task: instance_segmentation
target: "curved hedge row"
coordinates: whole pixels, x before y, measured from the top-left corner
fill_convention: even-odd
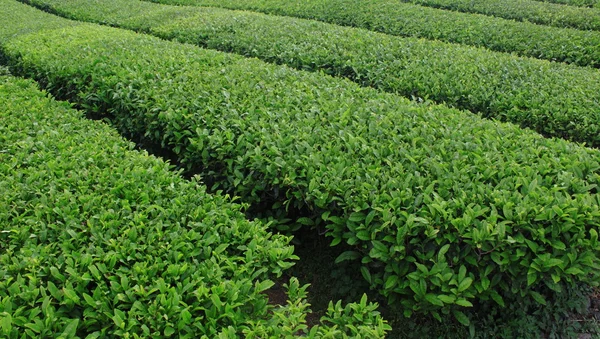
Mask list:
[[[248,12],[233,12],[229,10],[214,8],[170,8],[137,0],[131,1],[118,0],[98,2],[93,0],[75,2],[67,0],[20,0],[54,13],[71,18],[150,32],[168,38],[177,37],[181,40],[194,42],[209,46],[219,46],[213,41],[227,38],[232,50],[236,49],[236,41],[255,42],[258,46],[294,36],[308,40],[318,40],[317,34],[322,32],[332,39],[349,34],[347,29],[325,24],[318,24],[288,17],[277,17]],[[578,30],[548,27],[481,16],[467,15],[432,9],[423,10],[420,6],[407,5],[409,8],[394,8],[391,15],[383,7],[377,10],[387,14],[384,18],[369,17],[371,21],[383,20],[394,21],[380,31],[408,37],[419,37],[488,48],[495,51],[513,53],[518,55],[585,66],[600,67],[600,32],[584,32]],[[372,35],[365,32],[354,31],[354,35]],[[286,31],[276,30],[275,27],[286,27]],[[385,40],[393,39],[389,37],[380,37]],[[361,5],[360,10],[365,10],[365,5]]]
[[[600,30],[600,9],[575,7],[529,0],[423,0],[373,0],[366,2],[358,0],[314,0],[296,1],[274,0],[247,0],[243,1],[227,0],[143,0],[167,4],[208,6],[259,11],[271,14],[279,14],[314,19],[347,25],[354,25],[380,31],[389,29],[380,23],[394,22],[397,26],[404,20],[412,18],[402,13],[415,14],[419,17],[426,15],[432,18],[454,18],[457,23],[468,22],[481,22],[482,18],[472,16],[479,14],[486,16],[492,15],[496,17],[559,27],[570,27],[583,30]],[[443,9],[450,9],[461,12],[450,12]],[[428,5],[424,7],[416,3]],[[435,24],[435,19],[430,21]]]
[[[536,0],[538,1],[552,3],[568,5],[572,6],[585,7],[598,7],[599,3],[598,0]]]
[[[549,25],[559,27],[569,27],[584,30],[600,30],[600,9],[575,7],[558,4],[540,2],[533,0],[401,0],[407,2],[437,8],[452,10],[468,13],[475,13],[516,20],[521,21],[526,21],[544,25]]]
[[[214,189],[223,189],[251,202],[274,202],[275,213],[294,208],[314,211],[311,215],[298,221],[306,225],[324,224],[334,244],[344,241],[355,248],[338,259],[361,260],[363,277],[382,293],[406,308],[406,312],[453,312],[459,321],[469,323],[459,307],[470,307],[473,300],[492,300],[503,303],[501,294],[510,293],[544,302],[540,287],[559,290],[562,282],[584,281],[595,285],[599,279],[597,228],[600,222],[599,198],[596,192],[600,177],[599,153],[562,140],[547,139],[513,125],[483,120],[469,113],[440,106],[419,105],[397,96],[362,87],[350,82],[177,43],[107,27],[84,25],[58,30],[44,30],[34,34],[0,38],[3,54],[14,70],[44,82],[53,93],[69,97],[92,112],[109,112],[121,130],[173,149],[180,161],[208,178],[216,178]],[[32,22],[43,21],[47,15],[25,6],[14,8],[4,5],[1,9],[28,11]],[[1,25],[20,27],[29,23],[10,20],[10,15],[0,15]]]
[[[288,1],[273,0],[265,1],[251,0],[245,1],[181,0],[160,0],[159,3],[219,7],[223,8],[249,10],[267,13],[316,20],[344,26],[353,26],[388,34],[409,37],[416,37],[482,47],[501,52],[513,52],[519,55],[576,64],[582,66],[599,66],[600,60],[598,56],[599,32],[536,25],[532,23],[515,21],[475,14],[468,14],[443,10],[390,0],[380,0],[358,3],[352,0],[314,0],[295,3]],[[39,2],[53,4],[54,0]],[[30,0],[25,2],[38,2]]]
[[[551,3],[564,5],[582,7],[598,7],[598,0],[537,0],[535,1],[545,2],[549,2]]]
[[[514,122],[534,129],[548,136],[556,136],[600,147],[600,73],[591,69],[583,69],[502,54],[474,48],[407,38],[403,39],[356,29],[295,19],[213,9],[185,8],[155,5],[131,1],[104,1],[101,6],[95,1],[78,1],[74,3],[57,0],[29,0],[39,5],[44,4],[63,14],[75,18],[105,23],[148,32],[161,37],[258,58],[304,70],[322,70],[331,75],[347,77],[358,83],[409,97],[420,97],[476,112],[483,116]]]
[[[568,5],[572,6],[587,7],[593,7],[598,8],[600,4],[597,0],[541,0],[539,1],[554,3]]]
[[[80,337],[95,338],[133,335],[156,338],[177,336],[187,338],[281,337],[303,333],[306,327],[300,319],[307,315],[304,288],[300,289],[296,280],[291,281],[291,306],[276,308],[267,304],[268,300],[263,292],[274,284],[267,278],[291,266],[295,257],[287,237],[268,233],[264,224],[246,221],[238,206],[222,196],[209,195],[195,180],[187,181],[171,171],[167,163],[132,149],[133,145],[123,140],[107,125],[82,119],[81,114],[67,105],[49,99],[30,82],[0,75],[0,192],[0,289],[0,334],[3,338]],[[325,335],[340,335],[339,323],[353,323],[359,330],[343,329],[349,334],[383,337],[386,326],[374,309],[363,300],[362,305],[332,306],[323,326],[313,327],[310,337],[321,338]],[[355,320],[352,316],[364,317],[364,321]]]

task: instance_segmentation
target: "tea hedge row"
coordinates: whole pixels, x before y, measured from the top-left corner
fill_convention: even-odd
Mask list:
[[[539,290],[544,286],[557,290],[562,282],[585,281],[594,284],[598,281],[598,245],[596,228],[600,220],[596,190],[599,178],[598,152],[560,140],[547,139],[513,125],[483,120],[471,114],[441,106],[419,105],[397,96],[357,86],[351,82],[176,43],[113,28],[88,25],[0,39],[3,52],[12,69],[40,80],[57,95],[69,97],[92,112],[108,110],[121,130],[174,150],[182,164],[214,180],[214,189],[234,193],[249,202],[273,203],[272,212],[284,214],[290,208],[313,212],[298,221],[302,224],[326,226],[333,245],[344,241],[356,249],[341,256],[338,260],[362,260],[364,277],[383,294],[406,308],[406,316],[414,312],[453,312],[459,321],[468,322],[458,308],[471,306],[473,300],[494,300],[502,305],[505,292],[544,302]],[[28,11],[31,22],[43,22],[48,15],[4,0],[0,11]],[[27,27],[28,22],[16,22],[1,14],[0,21],[4,26]]]
[[[598,7],[599,3],[598,0],[537,0],[539,1],[551,3],[561,4],[573,6],[586,7]]]
[[[233,9],[240,9],[317,20],[339,25],[359,27],[383,33],[407,37],[417,37],[482,47],[501,52],[513,52],[519,55],[576,64],[582,66],[600,66],[598,51],[599,32],[536,25],[528,22],[519,22],[482,15],[454,12],[390,0],[380,0],[365,2],[359,2],[351,0],[336,0],[332,1],[314,0],[299,2],[293,2],[276,0],[262,1],[255,0],[243,1],[189,0],[155,0],[160,3],[219,7]],[[55,1],[38,1],[47,4],[54,8]]]
[[[81,119],[80,112],[47,98],[28,81],[2,76],[0,82],[0,188],[0,309],[0,334],[3,338],[78,337],[132,337],[233,338],[239,336],[259,338],[289,336],[303,332],[306,326],[302,320],[307,314],[304,289],[293,279],[290,284],[290,305],[279,308],[270,306],[263,292],[273,284],[268,278],[291,266],[295,255],[287,237],[268,233],[264,224],[246,221],[238,206],[222,196],[209,195],[195,180],[187,181],[172,172],[166,163],[134,149],[106,125]],[[386,326],[371,305],[363,304],[332,305],[324,326],[313,328],[311,336],[342,334],[334,325],[347,322],[356,326],[357,332],[347,329],[347,333],[382,337]],[[351,320],[351,316],[364,317],[364,321]]]
[[[479,113],[486,117],[511,121],[536,130],[548,136],[556,136],[600,147],[600,74],[596,70],[586,69],[522,58],[475,48],[409,38],[403,39],[361,30],[296,19],[214,9],[187,8],[163,6],[124,0],[103,1],[101,5],[95,1],[28,0],[41,6],[51,6],[53,10],[77,19],[95,21],[147,32],[165,38],[258,58],[304,70],[321,70],[331,75],[347,77],[365,86],[370,86],[409,97],[419,97]]]
[[[466,13],[474,13],[488,15],[521,21],[526,21],[543,25],[549,25],[559,27],[569,27],[584,30],[600,30],[600,9],[565,6],[560,4],[546,3],[533,0],[401,0],[411,3],[438,8],[458,11]]]

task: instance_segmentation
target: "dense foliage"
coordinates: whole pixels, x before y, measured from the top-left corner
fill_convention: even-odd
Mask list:
[[[558,27],[570,27],[585,30],[600,30],[600,9],[573,7],[533,0],[401,0],[403,1],[421,5],[470,13],[476,13],[517,20],[522,21],[527,21],[543,25],[550,25]]]
[[[511,293],[543,303],[542,286],[558,291],[562,283],[580,281],[596,283],[598,272],[598,242],[596,228],[600,219],[596,191],[599,178],[598,152],[560,140],[547,139],[512,125],[483,120],[471,114],[440,106],[418,105],[400,97],[363,88],[349,82],[230,55],[111,28],[88,24],[20,36],[0,37],[4,57],[14,70],[42,81],[54,94],[70,98],[90,111],[109,112],[122,131],[172,149],[183,164],[215,180],[213,189],[223,189],[251,202],[274,202],[275,213],[295,208],[313,211],[312,217],[299,220],[305,225],[325,225],[334,244],[344,241],[355,248],[338,259],[362,261],[364,278],[393,302],[400,296],[406,311],[453,312],[459,321],[469,323],[459,308],[472,306],[472,301],[492,299],[503,305],[501,294]],[[0,22],[14,31],[43,22],[48,15],[4,0],[0,11],[29,11],[29,21],[12,21],[4,14]]]
[[[54,10],[81,20],[91,20],[148,32],[162,37],[259,58],[305,70],[321,70],[332,75],[347,77],[361,84],[410,97],[419,97],[470,110],[486,117],[511,121],[536,130],[548,136],[556,136],[600,146],[600,104],[600,74],[596,71],[512,56],[480,49],[417,39],[403,39],[366,31],[295,19],[214,9],[181,8],[118,0],[105,1],[100,4],[94,1],[33,0],[38,4],[52,5]]]
[[[382,337],[386,327],[373,306],[363,298],[361,304],[331,305],[322,325],[314,326],[309,334],[304,320],[307,310],[305,287],[300,287],[294,278],[289,285],[290,303],[282,307],[270,306],[263,292],[274,284],[268,278],[291,266],[294,256],[288,237],[268,233],[264,224],[247,221],[237,205],[222,196],[209,195],[195,180],[186,181],[173,172],[165,162],[133,149],[133,145],[124,141],[106,125],[81,119],[80,113],[47,98],[28,81],[2,76],[0,80],[0,191],[0,262],[0,332],[3,338],[76,337],[150,337],[231,338],[241,335],[254,338],[283,337],[307,332],[309,337],[322,338],[327,336]]]
[[[168,37],[178,36],[183,41],[192,40],[210,47],[217,45],[215,41],[224,41],[226,35],[229,48],[235,50],[239,42],[253,42],[259,46],[276,43],[284,50],[286,41],[293,37],[299,43],[301,37],[304,44],[310,45],[311,41],[305,41],[306,37],[315,39],[317,35],[324,34],[331,40],[350,35],[355,41],[359,35],[378,36],[367,32],[292,18],[264,15],[253,12],[234,12],[224,9],[200,7],[176,8],[134,0],[116,0],[99,2],[90,0],[82,1],[60,0],[20,0],[54,13],[78,20],[89,21],[153,33]],[[443,15],[432,17],[418,10],[414,13],[403,10],[399,16],[387,16],[382,20],[396,20],[399,25],[394,25],[389,33],[405,36],[420,37],[487,48],[496,51],[513,53],[518,55],[585,66],[600,67],[600,32],[548,27],[481,16],[458,14],[458,19],[463,16],[472,21],[463,20],[459,25],[456,14],[433,9]],[[392,41],[396,38],[379,35],[380,39]],[[244,46],[246,50],[252,50],[252,46]],[[287,27],[283,31],[275,27]]]
[[[598,0],[536,0],[539,1],[553,3],[568,5],[572,6],[587,7],[596,7],[600,6]]]
[[[393,35],[424,38],[481,47],[497,51],[514,53],[520,55],[581,65],[598,67],[600,63],[598,52],[600,32],[543,26],[527,22],[521,22],[483,15],[454,12],[390,0],[381,0],[365,2],[346,0],[315,0],[294,2],[279,0],[257,1],[167,0],[154,1],[167,4],[206,5],[234,9],[244,9],[262,12],[317,20],[340,25],[358,27]],[[72,8],[79,7],[79,1],[25,0],[28,2],[45,5],[58,11],[67,4]],[[134,3],[124,5],[129,11],[133,8],[140,10],[141,6]],[[272,18],[268,20],[277,20],[297,26],[297,22],[281,19]],[[109,2],[101,2],[107,12],[112,7]],[[235,16],[253,16],[249,13],[236,13]],[[219,14],[226,16],[224,12],[212,12],[212,16]],[[119,15],[117,11],[110,11],[110,16]],[[114,22],[112,18],[106,17],[107,22]],[[143,7],[148,10],[157,11],[149,7]],[[95,7],[101,7],[96,1]],[[87,16],[81,11],[80,15]]]

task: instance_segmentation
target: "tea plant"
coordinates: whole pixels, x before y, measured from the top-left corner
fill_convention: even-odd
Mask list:
[[[332,75],[347,77],[361,84],[410,97],[423,98],[476,112],[485,117],[510,121],[534,129],[547,136],[561,137],[595,146],[600,146],[600,103],[597,99],[600,88],[600,74],[595,70],[572,67],[445,43],[412,39],[402,39],[360,30],[294,19],[211,9],[180,8],[117,0],[101,2],[91,1],[31,0],[39,5],[52,6],[53,10],[78,19],[96,21],[143,31],[165,38],[258,58],[304,70],[322,71]],[[569,54],[578,47],[567,49],[552,38],[548,40],[553,47]],[[592,48],[596,54],[595,60],[600,60],[600,39]]]
[[[363,2],[358,6],[347,6],[347,1],[328,1],[326,6],[293,7],[269,1],[270,7],[259,7],[252,1],[232,2],[208,2],[212,6],[255,10],[264,12],[318,20],[334,24],[357,27],[397,36],[429,39],[474,46],[524,56],[585,66],[600,67],[600,58],[597,46],[600,40],[600,32],[544,26],[482,15],[454,12],[393,1]],[[254,30],[260,31],[273,24],[286,26],[286,30],[276,31],[284,37],[299,36],[294,30],[309,29],[325,33],[332,38],[344,31],[340,28],[301,21],[288,17],[263,16],[250,12],[232,12],[221,9],[204,7],[171,9],[137,1],[105,1],[101,3],[75,2],[60,0],[21,0],[50,11],[77,19],[87,20],[130,28],[154,31],[164,25],[173,27],[180,21],[184,21],[183,28],[189,28],[192,23],[198,28],[207,26],[196,39],[211,38],[211,28],[228,25],[230,34],[250,36]],[[302,38],[315,39],[315,33],[303,32]],[[258,33],[251,36],[256,40],[261,37]],[[367,34],[355,32],[355,40],[359,40],[358,34]],[[181,3],[192,5],[193,1],[185,1]],[[90,11],[90,6],[95,7],[98,12]],[[250,24],[250,19],[257,23]],[[126,17],[125,12],[132,14]],[[115,10],[122,7],[123,11]],[[193,22],[190,17],[196,17]],[[285,35],[288,29],[293,29]]]
[[[109,27],[86,24],[54,30],[44,30],[39,23],[52,16],[9,0],[1,0],[0,12],[28,12],[29,20],[15,22],[0,14],[0,23],[13,31],[28,30],[30,20],[39,32],[0,38],[0,47],[13,72],[38,79],[57,96],[67,97],[90,112],[109,114],[117,127],[125,133],[171,150],[186,168],[211,179],[211,190],[235,194],[249,203],[274,202],[271,211],[275,217],[284,216],[289,209],[310,211],[298,222],[305,227],[325,227],[333,245],[344,242],[353,248],[337,259],[360,261],[363,278],[393,304],[401,305],[407,317],[414,312],[432,313],[437,319],[448,313],[466,325],[471,321],[461,310],[472,306],[474,302],[493,302],[505,306],[504,295],[514,296],[540,304],[545,304],[544,289],[559,292],[563,283],[598,283],[598,226],[600,218],[598,191],[599,152],[560,139],[547,139],[517,126],[482,119],[469,113],[442,106],[424,105],[328,76],[296,70]]]
[[[274,0],[247,0],[243,1],[227,0],[144,0],[166,4],[205,6],[213,6],[226,8],[259,11],[272,14],[295,16],[320,20],[350,23],[369,29],[379,29],[374,24],[386,16],[388,21],[394,21],[395,14],[411,7],[401,5],[401,2],[421,5],[469,13],[478,13],[497,17],[559,27],[570,27],[583,30],[600,30],[600,10],[596,8],[583,8],[566,6],[532,0],[426,0],[374,0],[367,2],[356,0],[312,0],[296,1]],[[379,14],[372,20],[364,20],[366,13]],[[418,8],[425,13],[434,13],[419,5],[414,11]],[[362,13],[355,19],[349,14]],[[394,11],[386,13],[381,11],[384,8]],[[454,13],[448,15],[462,18]]]
[[[344,307],[339,303],[331,306],[320,324],[309,330],[303,323],[308,307],[304,290],[293,277],[289,285],[289,304],[281,307],[270,306],[263,292],[274,284],[268,278],[278,276],[293,264],[294,256],[289,237],[269,233],[263,223],[246,221],[238,205],[222,195],[209,195],[197,180],[185,181],[165,162],[133,149],[133,145],[123,140],[107,125],[82,119],[81,113],[48,98],[28,81],[2,76],[0,80],[0,213],[0,334],[1,338],[81,337],[166,338],[176,336],[183,338],[223,338],[252,337],[250,333],[260,330],[271,337],[282,338],[304,334],[311,338],[337,337],[382,338],[388,327],[376,310],[376,305],[364,300]],[[340,329],[340,323],[350,325]]]
[[[598,0],[537,0],[539,1],[568,5],[572,6],[587,7],[598,7],[599,3]]]
[[[584,8],[572,7],[532,0],[401,0],[403,1],[421,5],[470,13],[477,13],[510,19],[530,22],[543,25],[549,25],[559,27],[570,27],[583,30],[600,30],[600,10],[593,8]]]

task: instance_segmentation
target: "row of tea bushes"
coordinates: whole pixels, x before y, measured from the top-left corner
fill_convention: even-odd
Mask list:
[[[585,7],[596,7],[600,6],[598,0],[537,0],[540,1],[552,3],[568,5],[572,6]]]
[[[438,42],[406,38],[399,38],[373,32],[290,18],[215,9],[186,8],[156,5],[137,1],[117,0],[98,2],[91,0],[74,2],[61,0],[28,0],[72,18],[94,21],[146,32],[165,38],[258,58],[304,70],[321,70],[331,75],[346,77],[364,86],[369,86],[409,97],[419,97],[475,112],[485,117],[514,122],[549,136],[555,136],[586,143],[596,147],[600,145],[600,73],[596,70],[557,64],[474,48]]]
[[[143,152],[137,151],[106,124],[82,119],[82,114],[66,104],[50,100],[29,81],[0,75],[0,192],[0,277],[0,337],[5,338],[82,338],[119,337],[155,338],[178,336],[182,338],[250,338],[283,337],[307,332],[312,339],[343,334],[382,338],[387,327],[371,304],[332,305],[322,324],[308,331],[303,320],[307,312],[304,290],[294,278],[290,282],[290,304],[283,307],[269,306],[264,291],[273,285],[269,277],[279,276],[295,259],[288,237],[270,234],[263,223],[246,221],[239,206],[226,197],[207,194],[206,189],[195,180],[187,181],[171,170],[168,164]]]
[[[361,261],[363,277],[393,303],[404,306],[406,316],[413,312],[452,313],[463,323],[469,323],[459,308],[471,306],[473,301],[493,300],[503,305],[502,295],[516,295],[543,303],[543,289],[560,290],[562,283],[583,281],[594,285],[598,280],[598,245],[596,229],[600,221],[598,194],[598,152],[561,140],[547,139],[514,125],[488,121],[466,112],[440,106],[420,105],[403,98],[356,85],[351,82],[178,43],[113,28],[84,24],[75,27],[0,38],[4,58],[15,72],[40,80],[56,95],[69,98],[92,113],[108,112],[122,131],[172,150],[184,166],[214,180],[213,190],[224,190],[252,203],[271,203],[274,215],[292,209],[306,212],[300,224],[326,226],[333,245],[344,242],[354,248],[338,259]],[[29,12],[29,22],[42,22],[50,15],[7,0],[2,0],[0,10]],[[29,25],[28,21],[16,22],[0,14],[0,23],[15,32]]]
[[[526,21],[543,25],[549,25],[559,27],[569,27],[584,30],[600,30],[600,9],[574,7],[542,2],[534,0],[401,0],[403,1],[426,6],[463,12],[468,13],[475,13],[522,21]]]
[[[316,0],[291,2],[282,0],[270,0],[266,1],[252,0],[241,1],[223,0],[157,0],[156,2],[167,4],[210,6],[233,9],[249,10],[273,14],[317,20],[339,25],[357,27],[392,35],[415,37],[482,47],[496,51],[514,53],[518,55],[596,67],[600,65],[598,50],[600,32],[545,26],[476,14],[460,13],[393,0],[358,1],[352,0]],[[42,4],[61,11],[59,3],[68,3],[73,8],[80,6],[69,1],[43,0],[23,0],[27,2]],[[101,6],[112,6],[103,2]],[[131,6],[139,8],[135,3]],[[109,17],[108,22],[113,22]]]

